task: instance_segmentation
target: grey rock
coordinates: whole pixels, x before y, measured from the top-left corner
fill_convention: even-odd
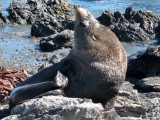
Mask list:
[[[9,17],[10,20],[19,24],[31,24],[35,21],[36,15],[37,14],[33,14],[32,11],[33,7],[32,7],[33,5],[30,6],[27,2],[27,0],[19,0],[21,1],[17,0],[13,0],[8,9]],[[36,6],[40,4],[43,4],[41,3],[43,2],[39,1]],[[41,7],[40,10],[43,10]]]
[[[129,42],[134,41],[145,41],[150,40],[154,38],[159,36],[160,26],[159,28],[160,17],[155,15],[154,14],[150,12],[145,12],[140,10],[138,11],[134,11],[132,8],[128,7],[130,8],[126,8],[126,10],[124,14],[119,13],[121,12],[117,12],[111,13],[113,12],[105,11],[100,17],[96,18],[104,25],[108,26],[118,37],[121,41]]]
[[[158,26],[159,20],[160,22],[160,17],[155,15],[154,14],[154,13],[146,11],[146,12],[139,10],[140,11],[136,11],[131,14],[131,18],[137,23],[139,23],[141,28],[148,34],[152,36],[157,36],[154,34],[157,34],[156,31],[155,31]]]
[[[40,37],[44,36],[48,36],[52,34],[55,34],[61,31],[62,31],[63,27],[62,26],[57,20],[56,18],[51,15],[44,13],[42,13],[43,18],[42,16],[41,18],[41,16],[37,18],[34,24],[32,25],[31,30],[31,35],[33,36]]]
[[[8,19],[4,16],[1,9],[0,10],[0,26],[4,26],[5,24],[9,23]]]
[[[62,47],[67,48],[72,48],[73,44],[74,35],[74,31],[70,30],[65,30],[61,32],[60,33],[51,35],[47,37],[42,38],[40,41],[40,45],[42,50],[45,51],[52,51],[62,48]]]
[[[150,92],[146,93],[138,92],[138,91],[134,89],[134,85],[127,81],[125,81],[120,90],[119,96],[116,103],[115,108],[117,112],[123,119],[128,120],[147,120],[158,120],[160,116],[160,104],[159,106],[160,99],[159,97],[160,93],[158,92]],[[127,79],[128,81],[128,78]]]
[[[145,32],[140,26],[139,28],[139,24],[133,23],[135,24],[128,22],[121,22],[118,24],[116,24],[113,30],[117,36],[121,41],[128,42],[133,42],[142,41],[146,41],[152,39],[153,39],[150,35]]]
[[[73,11],[71,10],[73,6],[73,5],[67,2],[65,1],[67,0],[48,0],[47,6],[50,6],[48,7],[47,8],[48,12],[55,17],[56,17],[59,22],[61,21],[68,20],[73,20],[74,18]]]
[[[62,20],[62,25],[65,29],[74,30],[74,21],[72,20],[64,20],[63,22]]]
[[[146,109],[144,109],[143,104],[140,103],[139,100],[140,99],[138,93],[138,91],[133,89],[133,87],[134,85],[126,81],[125,81],[122,86],[119,92],[119,96],[116,102],[115,108],[118,114],[122,117],[126,117],[127,120],[127,117],[133,117],[137,119],[141,118],[140,117],[140,116],[144,117],[146,112]]]
[[[142,105],[139,103],[137,103],[133,101],[120,98],[118,99],[120,99],[122,103],[125,103],[122,105],[120,105],[116,107],[116,109],[117,113],[121,116],[126,117],[133,116],[131,117],[139,118],[141,115],[144,119],[145,118],[146,110],[143,105]]]
[[[47,11],[43,12],[36,18],[35,22],[32,26],[31,31],[31,35],[34,36],[38,37],[47,36],[53,34],[55,34],[59,32],[64,30],[65,29],[69,29],[73,30],[73,14],[71,9],[72,7],[72,5],[68,3],[64,0],[49,0],[46,5],[47,5],[46,10],[47,8]]]
[[[101,104],[96,104],[92,103],[92,101],[87,99],[69,98],[67,98],[59,96],[45,96],[45,97],[34,99],[24,103],[15,107],[11,110],[11,116],[1,119],[4,120],[8,120],[12,118],[13,120],[16,119],[18,120],[23,119],[32,119],[39,120],[41,119],[46,120],[50,119],[51,120],[64,120],[62,119],[69,120],[89,120],[87,119],[94,120],[101,120],[103,108]]]
[[[136,85],[141,91],[146,92],[160,92],[160,77],[149,77],[145,78],[141,80],[139,80],[136,84]]]
[[[41,62],[42,63],[41,67],[40,65],[39,68],[35,69],[37,70],[38,69],[39,70],[50,66],[54,64],[59,62],[68,55],[71,49],[69,48],[63,48],[63,47],[60,49],[58,49],[52,52],[46,52],[48,53],[44,52],[43,53],[36,56],[36,60]]]
[[[160,103],[159,105],[160,101],[160,98],[155,98],[151,99],[147,99],[143,102],[144,106],[145,110],[146,108],[146,113],[145,118],[146,118],[150,120],[158,120],[160,117]]]
[[[104,110],[101,104],[98,104],[92,103],[92,101],[88,99],[72,98],[68,98],[60,96],[44,96],[41,98],[36,98],[28,101],[22,104],[18,105],[11,110],[11,115],[2,119],[3,120],[22,120],[20,119],[26,120],[30,119],[31,120],[35,119],[36,120],[77,120],[108,120],[112,120],[112,116],[114,111],[104,111]],[[125,81],[120,90],[119,96],[116,102],[115,108],[117,113],[125,120],[142,120],[156,119],[158,120],[160,116],[160,107],[159,103],[160,101],[159,94],[154,92],[150,93],[138,93],[138,91],[133,89],[134,85],[130,83],[127,81]]]
[[[63,48],[56,50],[52,52],[52,56],[50,60],[49,59],[49,63],[50,63],[54,64],[59,62],[68,55],[71,49],[69,48],[65,48],[61,47]]]
[[[121,119],[126,120],[143,120],[141,117],[137,118],[133,117],[124,117]]]
[[[139,101],[138,92],[136,89],[133,89],[134,86],[135,85],[127,81],[125,81],[122,85],[120,91],[119,92],[119,96],[125,98],[126,98],[133,101],[138,102]],[[128,81],[128,78],[127,79]]]
[[[160,98],[160,92],[145,92],[147,93],[143,93],[139,94],[139,98],[140,97],[144,99],[147,99]]]
[[[36,18],[38,22],[40,17],[44,19],[44,23],[46,19],[43,18],[46,17],[46,15],[45,16],[43,15],[46,14],[49,16],[51,16],[56,19],[56,21],[70,20],[68,19],[71,18],[71,9],[72,5],[68,3],[64,0],[13,0],[8,9],[9,15],[10,20],[19,24],[33,24],[36,20]],[[53,19],[50,20],[51,17],[49,17],[48,16],[49,23],[50,21],[52,26],[52,21]]]
[[[113,13],[109,11],[104,11],[106,12],[103,12],[101,16],[97,18],[103,25],[109,26],[113,25],[114,26],[116,22],[116,18],[115,18]]]

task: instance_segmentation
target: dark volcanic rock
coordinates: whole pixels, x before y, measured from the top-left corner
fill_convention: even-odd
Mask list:
[[[149,12],[145,12],[138,10],[140,11],[135,11],[131,8],[127,8],[124,14],[119,13],[121,12],[116,12],[112,13],[108,11],[106,11],[98,18],[97,19],[103,24],[109,27],[118,37],[121,41],[129,42],[132,41],[144,41],[152,39],[159,36],[160,27],[159,26],[160,21],[160,17],[154,15],[153,13]]]
[[[55,34],[59,32],[63,29],[62,25],[58,22],[56,18],[51,15],[44,13],[43,12],[41,17],[40,15],[40,17],[36,19],[35,23],[32,25],[31,30],[31,35],[33,36],[40,37],[44,36],[48,36],[52,34]]]
[[[37,15],[38,14],[43,11],[44,11],[44,7],[43,4],[41,0],[36,0],[38,1],[34,0],[33,1],[29,0],[28,1],[26,0],[13,0],[8,9],[9,17],[10,20],[19,24],[30,24],[34,23]]]
[[[160,46],[155,46],[157,47],[149,47],[145,52],[141,53],[138,54],[135,58],[129,57],[129,61],[128,65],[127,76],[129,76],[137,78],[141,78],[150,77],[159,76],[160,74]]]
[[[8,20],[3,14],[0,8],[0,26],[2,26],[10,21],[8,21]]]
[[[73,44],[74,31],[70,30],[65,30],[57,34],[51,35],[52,36],[42,38],[42,40],[40,40],[40,45],[43,51],[53,51],[57,49],[59,49],[63,47],[68,48],[72,48]]]
[[[32,24],[37,20],[36,24],[41,26],[41,23],[39,23],[39,19],[42,18],[42,20],[45,24],[44,25],[48,24],[46,23],[50,24],[50,26],[57,24],[58,23],[54,21],[58,21],[58,22],[66,20],[70,20],[71,16],[71,9],[72,5],[68,3],[64,0],[13,0],[8,9],[9,14],[9,18],[14,22],[18,23],[19,24]],[[38,35],[36,34],[38,30],[35,30],[36,28],[39,29],[39,27],[33,27],[35,31],[36,32],[32,32],[32,35]],[[48,26],[44,29],[42,30],[48,30]],[[54,22],[51,21],[53,20]],[[49,32],[48,35],[50,32],[49,30]],[[51,29],[50,27],[49,29]],[[53,33],[52,31],[51,33]],[[46,17],[48,18],[45,18]]]
[[[144,41],[152,39],[152,37],[148,34],[140,27],[139,26],[139,25],[135,23],[134,24],[132,23],[126,22],[122,22],[116,25],[115,26],[113,30],[117,36],[121,41],[128,42]]]
[[[73,17],[71,9],[72,5],[66,2],[64,1],[66,0],[59,0],[53,1],[55,0],[49,0],[47,4],[47,12],[40,14],[37,18],[35,22],[32,26],[31,31],[31,35],[37,37],[46,36],[57,33],[64,30],[65,29],[73,29],[74,24],[72,18],[73,20]]]
[[[68,20],[72,20],[73,18],[73,13],[72,13],[73,11],[71,10],[73,6],[74,5],[69,4],[71,3],[66,2],[66,0],[48,0],[47,4],[47,8],[48,12],[49,13],[55,17],[56,17],[59,22],[62,21]]]

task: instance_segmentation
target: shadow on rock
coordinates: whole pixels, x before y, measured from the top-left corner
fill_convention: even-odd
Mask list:
[[[159,76],[160,74],[160,46],[156,46],[154,47],[150,47],[144,52],[139,53],[136,57],[135,55],[133,59],[131,55],[128,59],[128,65],[127,76],[130,77],[141,78],[150,77]]]

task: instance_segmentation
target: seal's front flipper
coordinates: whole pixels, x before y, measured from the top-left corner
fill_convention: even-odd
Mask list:
[[[29,78],[17,85],[17,87],[28,85],[35,84],[42,82],[48,81],[52,81],[56,80],[54,79],[57,75],[59,70],[61,73],[64,73],[70,68],[71,64],[71,62],[69,60],[65,59],[61,60],[60,62],[53,65],[49,67],[45,68],[41,70],[40,71]]]

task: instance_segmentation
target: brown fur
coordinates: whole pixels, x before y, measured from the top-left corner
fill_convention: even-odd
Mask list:
[[[69,69],[71,70],[65,75],[69,78],[69,82],[67,86],[64,90],[64,92],[66,96],[73,97],[90,98],[94,101],[96,102],[100,102],[104,105],[106,109],[112,109],[114,105],[115,99],[118,94],[119,88],[125,78],[127,66],[127,60],[126,53],[123,47],[116,36],[111,30],[106,27],[102,25],[95,19],[93,17],[90,13],[82,8],[78,7],[77,8],[75,26],[75,43],[73,48],[67,58],[71,62],[73,70]],[[73,76],[70,75],[72,74]]]
[[[127,66],[127,60],[126,53],[123,47],[116,36],[111,30],[104,26],[99,23],[89,12],[82,8],[78,7],[76,9],[75,32],[75,36],[74,45],[71,51],[68,56],[59,63],[55,65],[45,69],[36,74],[32,77],[23,82],[14,90],[12,92],[10,96],[11,105],[10,106],[18,104],[26,100],[26,99],[30,99],[50,90],[63,89],[64,95],[70,97],[89,98],[93,100],[94,102],[98,102],[102,103],[106,110],[110,110],[114,107],[114,103],[120,87],[125,78]],[[65,88],[61,86],[56,85],[55,80],[57,71],[59,71],[68,78],[68,82]],[[40,92],[28,93],[27,90],[30,91],[32,90],[30,88],[34,89],[34,85],[30,85],[27,87],[22,87],[28,84],[36,84],[36,90]],[[20,97],[20,94],[23,94],[25,98]],[[51,86],[42,88],[47,85],[48,84]]]

